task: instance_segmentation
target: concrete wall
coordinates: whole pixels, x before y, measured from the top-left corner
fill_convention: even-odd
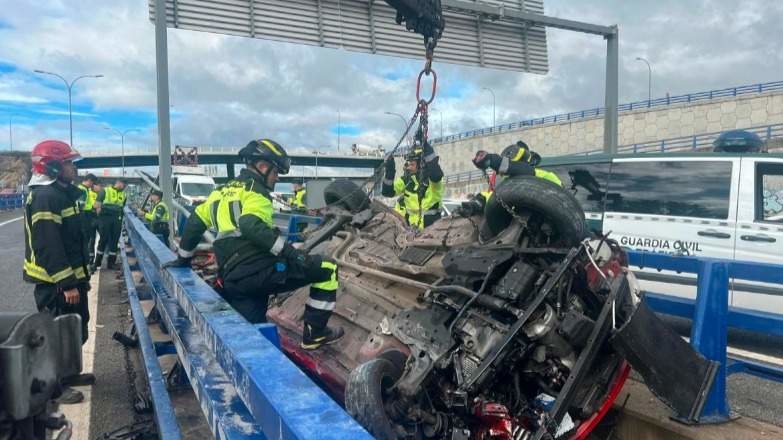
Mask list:
[[[637,110],[620,113],[619,122],[619,145],[623,145],[716,132],[738,128],[744,128],[783,123],[783,92],[776,91],[759,94],[722,98],[690,104],[676,104],[671,106]],[[567,122],[561,122],[537,126],[491,135],[438,144],[436,148],[440,155],[440,162],[446,175],[472,170],[471,160],[478,149],[500,152],[504,147],[521,139],[543,156],[563,155],[599,149],[603,146],[603,117]]]

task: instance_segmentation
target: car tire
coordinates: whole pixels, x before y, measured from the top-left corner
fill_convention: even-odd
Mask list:
[[[357,213],[369,207],[370,201],[366,193],[354,182],[346,179],[336,180],[328,184],[324,190],[324,197],[325,201],[328,206],[337,206],[348,210],[353,213]]]
[[[523,176],[506,179],[498,185],[488,203],[485,213],[485,217],[481,229],[485,238],[494,237],[508,227],[513,217],[501,204],[500,199],[516,213],[527,211],[540,215],[555,229],[557,244],[565,246],[574,246],[583,240],[587,235],[587,230],[584,213],[579,203],[572,194],[557,184],[541,178],[530,176]]]
[[[345,403],[347,411],[378,440],[394,440],[398,438],[392,421],[388,416],[384,408],[385,390],[389,389],[400,377],[402,373],[402,368],[394,362],[383,358],[376,358],[360,365],[351,372],[346,385],[345,394]]]

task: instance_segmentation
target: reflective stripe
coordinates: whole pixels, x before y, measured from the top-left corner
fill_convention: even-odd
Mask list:
[[[69,267],[50,276],[47,271],[42,267],[35,264],[29,261],[25,261],[23,266],[26,274],[34,278],[49,283],[56,283],[74,275],[73,269]]]
[[[237,229],[229,231],[222,231],[217,234],[216,239],[217,240],[227,238],[235,238],[240,237],[242,236],[241,232]]]
[[[281,156],[283,155],[272,143],[265,139],[261,141],[261,142],[273,151],[276,155]]]
[[[520,147],[517,152],[517,154],[510,160],[514,161],[518,161],[521,160],[524,155],[526,151],[526,149]]]
[[[322,301],[309,298],[306,303],[310,307],[321,310],[330,311],[334,310],[335,306],[336,306],[336,302]]]
[[[428,215],[436,215],[440,214],[441,211],[436,209],[431,210],[425,211],[423,215],[427,216]]]
[[[231,201],[230,204],[230,210],[231,220],[234,226],[238,228],[238,221],[241,215],[242,208],[241,207],[241,203],[238,201]]]
[[[439,156],[434,152],[430,154],[423,157],[426,162],[430,162],[437,158]]]
[[[61,214],[62,218],[65,218],[76,215],[79,212],[73,207],[69,208],[67,208],[61,211]]]
[[[77,267],[74,269],[74,273],[76,277],[76,278],[81,279],[86,278],[86,274],[84,268],[82,267]]]
[[[312,287],[318,289],[326,291],[336,291],[339,286],[337,279],[337,267],[334,263],[327,261],[322,261],[321,266],[322,269],[328,269],[332,271],[331,275],[329,280],[312,284]]]
[[[182,248],[179,248],[177,252],[178,255],[183,258],[190,258],[195,254],[195,250],[193,251],[187,251]]]
[[[394,182],[394,179],[383,179],[383,185],[392,186],[393,186]]]
[[[62,221],[62,217],[60,215],[52,213],[47,211],[48,212],[40,212],[33,214],[32,219],[32,224],[34,224],[40,220],[50,220],[61,225]]]
[[[285,238],[281,235],[279,235],[276,239],[273,245],[270,249],[270,253],[276,256],[278,256],[284,247],[284,246],[286,242]]]
[[[210,213],[212,224],[213,226],[217,228],[218,226],[218,215],[219,201],[214,201],[210,206]]]

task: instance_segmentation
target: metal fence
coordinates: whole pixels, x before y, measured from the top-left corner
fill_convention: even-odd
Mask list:
[[[727,421],[731,419],[726,382],[728,375],[739,373],[751,374],[768,380],[783,382],[783,369],[779,366],[728,356],[727,328],[739,328],[769,335],[783,336],[783,315],[739,308],[729,307],[729,279],[734,279],[783,285],[783,266],[759,263],[679,256],[634,251],[628,253],[630,266],[684,273],[697,274],[697,295],[695,301],[660,293],[645,292],[645,301],[657,312],[692,319],[693,323],[690,338],[691,345],[708,359],[720,362],[720,366],[713,386],[699,421],[706,423]]]
[[[9,210],[22,208],[24,205],[24,194],[20,193],[15,193],[11,194],[0,194],[0,210]]]
[[[171,343],[155,343],[148,337],[147,330],[131,268],[123,248],[123,265],[133,316],[144,358],[160,438],[175,440],[181,438],[162,379],[157,359],[158,355],[175,353],[200,405],[214,437],[220,439],[347,439],[370,440],[371,436],[335,402],[288,359],[279,349],[276,326],[268,324],[251,325],[230,307],[223,299],[189,268],[162,269],[161,265],[175,258],[174,254],[128,211],[124,222],[132,246],[128,250],[135,259],[135,269],[141,271],[155,304],[151,317],[155,317],[171,337]]]
[[[783,81],[776,81],[701,92],[642,101],[639,101],[618,105],[618,113],[650,108],[655,108],[677,104],[701,102],[716,99],[783,90]],[[601,117],[605,114],[605,110],[602,106],[596,108],[536,118],[463,132],[432,139],[432,144],[437,144],[493,134],[517,130],[533,126],[562,122],[576,121],[591,118]]]
[[[716,132],[637,143],[618,146],[618,153],[634,154],[639,153],[684,152],[694,152],[711,150],[713,141],[724,131]],[[767,141],[778,138],[783,138],[783,123],[771,125],[747,128],[746,130],[757,134],[763,139]],[[445,184],[451,184],[472,182],[484,178],[483,172],[479,170],[471,170],[445,176]],[[566,156],[586,156],[603,153],[603,149],[598,148],[587,151],[571,154]]]

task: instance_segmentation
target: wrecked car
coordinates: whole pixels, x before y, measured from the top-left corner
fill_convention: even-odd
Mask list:
[[[502,181],[489,201],[484,216],[444,218],[419,233],[408,229],[403,218],[347,180],[334,182],[325,189],[324,223],[307,238],[303,247],[336,260],[339,270],[338,302],[330,324],[343,326],[346,336],[335,344],[315,351],[301,350],[302,311],[309,294],[306,287],[281,295],[271,304],[267,317],[278,326],[283,350],[306,371],[317,378],[369,432],[379,439],[507,439],[586,438],[611,407],[633,364],[657,395],[685,418],[697,419],[716,366],[698,355],[645,306],[623,250],[610,237],[589,237],[580,205],[568,191],[542,179],[523,177]]]

